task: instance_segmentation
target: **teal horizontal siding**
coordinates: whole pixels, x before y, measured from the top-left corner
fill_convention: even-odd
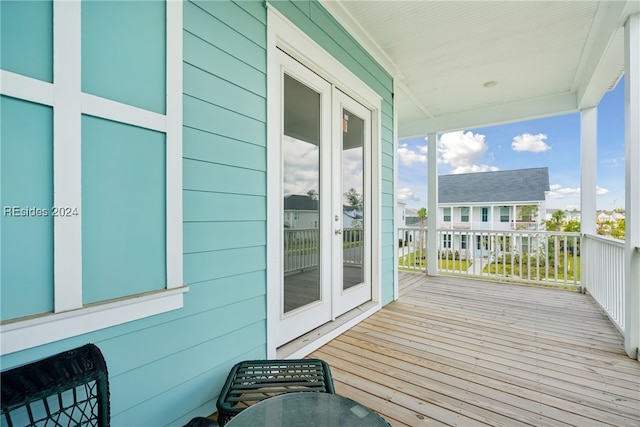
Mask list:
[[[392,168],[386,167],[383,166],[381,169],[382,179],[388,181],[393,181],[393,176],[394,172]]]
[[[140,403],[135,406],[129,406],[128,402],[112,398],[112,407],[127,408],[122,412],[113,409],[112,425],[152,426],[169,425],[184,425],[190,417],[181,416],[185,411],[202,405],[203,399],[208,399],[210,409],[203,414],[209,414],[215,411],[215,401],[226,376],[234,363],[240,360],[264,358],[265,344],[255,338],[264,335],[265,325],[263,321],[249,326],[232,334],[225,335],[216,340],[204,343],[165,360],[160,360],[148,368],[145,376],[139,376],[134,372],[131,376],[136,381],[133,386],[123,378],[114,378],[112,387],[120,390]],[[147,385],[148,378],[154,375],[158,378],[151,381],[153,388]],[[171,382],[177,378],[185,379],[181,382]],[[164,375],[169,372],[174,372],[180,375]],[[140,394],[148,400],[139,399]],[[225,361],[219,365],[215,364],[221,360]],[[175,422],[177,416],[182,422]],[[155,388],[159,385],[166,388]]]
[[[185,127],[183,131],[183,156],[187,159],[195,159],[244,168],[256,170],[266,171],[266,149],[264,139],[259,141],[262,145],[257,145],[252,143],[241,141],[197,129]]]
[[[381,245],[386,248],[391,248],[392,250],[395,244],[395,233],[389,232],[387,232],[382,234],[381,239]]]
[[[382,196],[382,201],[383,205],[387,206],[390,205],[394,203],[394,196],[390,194],[384,193]]]
[[[1,271],[0,282],[0,312],[4,320],[53,311],[54,304],[53,291],[53,219],[51,209],[53,205],[53,113],[50,107],[2,96],[0,100],[0,162],[0,204],[3,210],[0,222],[2,236],[0,254]],[[5,211],[14,207],[18,208],[17,217]],[[45,210],[48,216],[37,216],[36,208],[42,215]]]
[[[184,258],[185,272],[184,283],[189,284],[258,271],[266,269],[266,252],[264,246],[252,247],[186,254]],[[239,293],[238,298],[241,298],[241,289],[238,289]]]
[[[229,54],[216,46],[211,44],[188,31],[185,31],[183,43],[184,49],[184,61],[189,64],[218,76],[226,81],[233,82],[258,95],[266,97],[266,71],[258,69]]]
[[[120,393],[111,395],[112,406],[120,411],[124,411],[177,386],[186,380],[197,377],[203,369],[210,370],[216,362],[211,363],[211,358],[202,357],[216,351],[215,345],[220,345],[220,341],[230,341],[234,353],[247,351],[260,343],[260,337],[264,329],[265,307],[265,298],[261,296],[251,300],[225,307],[216,313],[206,313],[195,318],[186,318],[173,323],[175,333],[162,335],[157,338],[172,347],[182,348],[179,352],[155,360],[122,375],[110,375],[110,384],[119,389]],[[184,342],[190,331],[202,329],[206,324],[212,339],[187,348]],[[218,319],[235,319],[238,313],[242,313],[244,327],[239,330],[240,335],[248,335],[249,342],[236,342],[239,336],[234,336],[237,331],[237,322],[214,321]],[[130,349],[140,348],[144,343],[134,343]],[[171,375],[157,375],[158,372],[171,372]],[[220,340],[226,335],[231,335],[227,340]],[[114,413],[114,425],[117,418],[117,413]],[[182,328],[176,329],[180,324]]]
[[[0,68],[12,72],[48,82],[53,82],[53,1],[49,0],[39,1],[0,1]]]
[[[266,133],[266,123],[249,117],[235,111],[226,109],[189,96],[184,96],[184,125],[193,128],[203,130],[208,132],[251,143],[256,143],[259,141],[264,141]]]
[[[195,191],[185,191],[183,197],[184,217],[184,221],[188,222],[197,221],[258,221],[265,220],[266,216],[266,197],[262,196],[249,196],[230,194],[223,194]]]
[[[187,95],[232,111],[242,111],[244,115],[259,121],[266,121],[266,113],[264,108],[265,98],[247,90],[243,87],[228,81],[186,63],[184,70],[184,93]]]
[[[225,221],[223,222],[190,222],[184,224],[184,254],[199,252],[213,251],[234,248],[241,246],[247,247],[256,246],[264,244],[264,237],[266,233],[266,221],[254,221],[232,222]]]
[[[394,291],[392,287],[386,287],[382,289],[382,304],[385,305],[393,301],[394,297],[393,293]],[[392,271],[382,272],[382,276],[381,280],[386,283],[390,282],[393,283],[394,275]]]
[[[266,47],[266,20],[265,7],[263,3],[259,1],[242,1],[238,2],[224,1],[219,1],[199,0],[197,1],[192,1],[196,6],[204,10],[210,15],[214,17],[224,17],[219,19],[238,33],[244,35],[247,39],[253,41],[257,46]]]
[[[197,32],[199,38],[223,51],[230,56],[258,70],[264,70],[266,62],[266,52],[265,45],[260,45],[250,38],[220,19],[207,13],[201,13],[207,9],[207,4],[201,2],[196,5],[187,1],[184,6],[184,14],[185,30],[191,33]],[[239,13],[244,13],[241,9],[237,9]]]
[[[183,166],[184,176],[184,190],[192,190],[225,193],[235,194],[256,195],[264,195],[266,184],[266,173],[262,171],[258,171],[202,161],[186,159]]]
[[[163,114],[165,110],[166,90],[166,9],[163,1],[123,1],[113,2],[85,0],[82,3],[82,91]]]
[[[177,319],[169,323],[156,325],[146,330],[147,339],[144,343],[140,342],[136,334],[125,334],[101,342],[100,347],[104,354],[114,354],[110,359],[109,370],[111,378],[124,377],[127,373],[145,366],[149,366],[150,354],[154,355],[153,359],[167,359],[189,348],[197,347],[205,342],[213,341],[224,335],[232,333],[247,326],[264,320],[264,296],[260,294],[235,303]],[[237,310],[246,310],[251,308],[251,312],[237,322],[212,322],[212,320],[233,317]],[[118,354],[118,350],[123,348],[134,349],[128,358]],[[211,298],[217,298],[213,291],[198,293]],[[205,324],[209,324],[208,328],[201,328]]]
[[[393,118],[392,114],[389,114],[392,112],[392,108],[385,103],[383,109],[383,114],[381,114],[381,125],[386,128],[392,130],[393,128]]]
[[[267,19],[266,16],[266,5],[264,0],[253,1],[237,0],[233,0],[233,4],[234,4],[243,9],[246,14],[251,16],[258,22],[266,26]],[[265,36],[266,39],[266,33]]]
[[[393,160],[393,155],[391,154],[383,153],[381,156],[381,163],[382,167],[393,168],[394,165]]]
[[[89,116],[82,116],[82,206],[80,210],[82,221],[83,304],[86,304],[166,288],[166,209],[165,134]]]
[[[264,285],[259,282],[265,275],[253,272],[234,277],[214,280],[193,285],[185,295],[185,308],[166,318],[163,322],[148,325],[145,329],[145,343],[140,343],[138,330],[123,327],[121,333],[100,341],[100,347],[105,354],[114,354],[109,360],[109,373],[113,376],[119,376],[149,363],[150,360],[166,358],[182,349],[191,348],[233,332],[259,320],[251,316],[239,318],[236,322],[226,322],[214,321],[233,314],[234,310],[246,308],[246,302],[252,303],[264,297]],[[120,348],[135,348],[137,351],[124,355],[117,354]],[[167,345],[167,339],[176,339],[178,336],[180,340],[173,345]],[[211,360],[203,361],[199,364],[206,366],[215,362]],[[238,295],[238,288],[242,289],[241,299]],[[200,327],[204,324],[209,324],[205,329]]]

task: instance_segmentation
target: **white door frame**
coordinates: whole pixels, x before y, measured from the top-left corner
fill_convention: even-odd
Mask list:
[[[278,48],[286,52],[371,111],[372,115],[372,145],[370,165],[372,177],[371,190],[371,258],[371,271],[372,301],[376,304],[372,312],[380,308],[381,300],[380,278],[381,274],[381,234],[380,230],[381,208],[380,194],[381,190],[381,96],[325,51],[267,2],[267,133],[268,137],[267,148],[267,290],[266,307],[267,357],[272,358],[276,357],[279,318],[280,314],[281,258],[282,195],[280,178],[281,164],[279,145],[281,130],[279,125],[282,115],[279,85],[280,67],[277,55]],[[314,343],[310,345],[307,350],[312,352]],[[342,331],[337,329],[331,335],[337,334]],[[347,329],[351,323],[347,323],[342,326]],[[321,345],[323,340],[317,340],[317,346]]]

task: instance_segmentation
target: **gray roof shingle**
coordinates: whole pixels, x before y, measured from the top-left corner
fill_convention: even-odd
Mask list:
[[[550,191],[548,167],[536,168],[463,174],[445,175],[438,176],[438,202],[445,204],[451,203],[516,202],[545,201],[545,192]]]
[[[293,194],[284,197],[284,210],[301,211],[318,211],[318,201],[307,195],[300,195]]]

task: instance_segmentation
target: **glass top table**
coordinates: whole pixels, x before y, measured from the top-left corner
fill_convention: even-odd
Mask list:
[[[371,427],[389,427],[388,423],[375,412],[357,402],[345,397],[333,394],[312,392],[300,392],[298,393],[286,393],[269,398],[247,408],[225,425],[229,427],[267,426],[290,427],[328,426]]]

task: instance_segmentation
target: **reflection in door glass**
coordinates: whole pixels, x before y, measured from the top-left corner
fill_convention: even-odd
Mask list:
[[[319,267],[320,255],[320,196],[319,192],[320,172],[320,94],[285,73],[284,78],[284,134],[282,142],[283,176],[283,230],[284,314],[321,299]]]
[[[347,289],[364,282],[364,222],[367,218],[364,218],[364,155],[365,121],[347,110],[343,108],[342,113],[342,172],[343,206],[343,289]]]

